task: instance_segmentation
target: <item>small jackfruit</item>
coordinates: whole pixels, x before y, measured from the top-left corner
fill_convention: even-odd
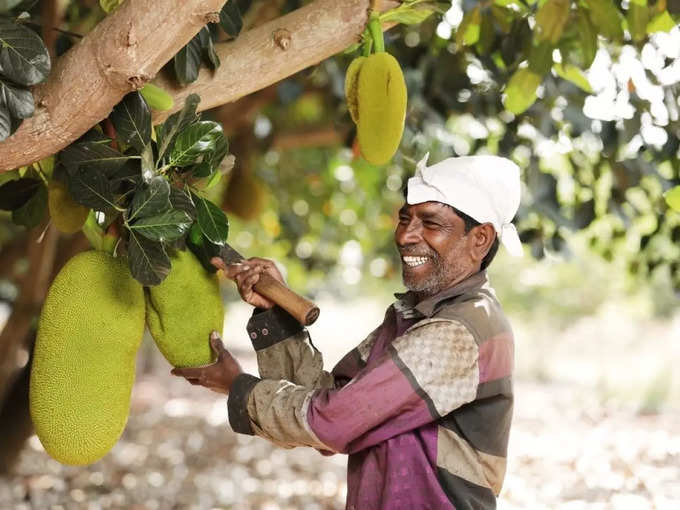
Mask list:
[[[248,174],[237,173],[230,178],[225,195],[224,207],[226,211],[233,214],[242,219],[249,220],[255,219],[262,211],[265,205],[266,193],[264,188],[255,178]]]
[[[210,274],[202,266],[198,259],[187,249],[176,253],[171,259],[172,267],[170,273],[161,284],[149,288],[146,296],[148,328],[160,351],[174,367],[186,367],[207,364],[214,359],[208,341],[211,331],[223,332],[224,309],[216,274]]]
[[[361,56],[354,59],[350,64],[347,70],[345,80],[345,95],[349,112],[354,123],[358,123],[359,116],[358,105],[358,80],[360,71],[366,57]]]
[[[53,180],[48,184],[48,208],[52,222],[59,231],[68,234],[74,233],[81,229],[85,222],[89,213],[89,208],[75,202],[71,197],[65,185],[61,181]]]
[[[31,417],[37,434],[46,451],[60,463],[76,465],[90,464],[104,456],[118,440],[126,424],[135,372],[135,357],[143,335],[145,310],[143,288],[131,275],[125,260],[99,251],[89,251],[74,256],[60,271],[50,288],[41,312],[31,371],[29,396]]]
[[[361,66],[358,81],[357,95],[358,99],[358,129],[357,134],[362,155],[370,164],[379,165],[387,163],[392,157],[399,146],[403,133],[407,99],[407,91],[402,71],[396,59],[385,51],[368,56]]]

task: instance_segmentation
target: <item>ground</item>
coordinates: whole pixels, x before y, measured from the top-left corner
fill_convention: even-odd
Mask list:
[[[35,436],[30,439],[12,476],[0,479],[0,509],[85,509],[114,508],[139,510],[192,509],[344,509],[346,457],[338,455],[327,458],[310,449],[281,450],[258,438],[235,435],[226,424],[226,398],[169,375],[169,366],[147,338],[139,358],[138,378],[134,388],[129,421],[121,440],[102,461],[87,467],[65,467],[48,457]],[[612,325],[593,318],[573,324],[556,342],[557,351],[573,376],[547,380],[526,369],[533,361],[518,364],[515,413],[509,449],[508,470],[498,509],[680,509],[680,410],[672,405],[641,412],[640,405],[612,398],[604,400],[592,383],[593,353],[583,339],[584,332],[603,341]],[[378,304],[356,303],[350,307],[322,305],[322,319],[311,330],[316,342],[330,365],[383,315]],[[256,367],[242,329],[249,313],[247,307],[230,305],[224,337],[248,371]],[[665,337],[670,346],[680,338],[680,321],[628,326],[620,319],[607,346],[623,340],[617,327],[635,333],[637,327]],[[630,352],[622,351],[617,362],[621,378],[634,379]],[[518,340],[517,358],[527,361],[537,356],[536,343]],[[584,377],[578,377],[580,354],[592,362],[582,362]],[[518,336],[528,336],[528,330],[518,327]],[[555,360],[546,357],[547,367]],[[675,354],[675,347],[665,355]]]

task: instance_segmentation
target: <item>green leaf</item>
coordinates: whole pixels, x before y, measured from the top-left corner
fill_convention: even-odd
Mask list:
[[[34,196],[42,184],[42,180],[30,178],[22,178],[9,181],[0,186],[0,210],[11,211],[18,209]]]
[[[157,215],[168,210],[171,206],[169,198],[170,196],[170,185],[164,177],[157,176],[150,181],[149,185],[136,192],[133,198],[130,208],[130,214],[128,221],[138,218],[153,216]]]
[[[153,157],[153,148],[150,142],[145,146],[141,152],[141,174],[144,181],[148,183],[156,174],[156,169]]]
[[[673,19],[667,10],[666,10],[656,16],[651,20],[647,26],[647,33],[651,34],[657,32],[670,32],[676,25]]]
[[[117,208],[109,182],[104,174],[84,168],[79,168],[68,180],[68,188],[73,200],[85,206],[98,211],[105,211]]]
[[[159,149],[158,158],[162,159],[171,148],[179,132],[189,125],[197,120],[196,110],[197,106],[200,101],[200,97],[196,94],[191,94],[186,98],[184,106],[181,110],[169,116],[164,123],[156,127],[157,141]]]
[[[4,95],[5,103],[7,106],[12,117],[16,119],[25,119],[31,117],[34,112],[34,102],[32,94],[30,90],[19,88],[0,81],[0,89]]]
[[[116,130],[117,137],[125,143],[134,147],[137,151],[141,152],[151,139],[151,115],[147,103],[139,92],[133,92],[126,95],[114,108],[110,118]]]
[[[532,47],[529,57],[529,69],[540,76],[543,76],[548,73],[553,63],[553,46],[549,43],[544,43]]]
[[[547,0],[539,9],[536,15],[537,33],[537,37],[538,41],[545,41],[553,44],[557,44],[561,37],[565,26],[569,18],[570,0]]]
[[[132,276],[143,285],[148,286],[156,285],[162,282],[169,273],[171,268],[171,262],[161,243],[149,240],[140,234],[130,230],[128,245],[128,254],[129,264]]]
[[[190,218],[195,219],[196,217],[196,208],[189,194],[182,190],[175,187],[171,187],[170,198],[171,207],[177,210],[184,211]]]
[[[219,23],[222,29],[229,35],[234,38],[238,36],[243,26],[243,22],[240,10],[236,1],[230,0],[222,7],[220,14],[220,21]]]
[[[380,15],[380,19],[381,23],[385,23],[390,22],[410,25],[411,24],[420,24],[431,15],[435,12],[435,10],[424,8],[411,8],[397,7],[399,8],[392,9]]]
[[[171,109],[174,105],[174,97],[162,88],[150,83],[148,83],[139,91],[145,100],[149,108],[156,110],[163,111]]]
[[[595,26],[604,37],[613,41],[622,42],[623,38],[623,27],[622,29],[623,16],[612,0],[589,0],[586,4],[590,11],[590,19]]]
[[[162,242],[169,241],[173,241],[183,236],[188,230],[192,222],[191,218],[183,211],[177,210],[170,210],[158,215],[142,218],[129,226],[130,229],[135,231],[152,240]]]
[[[198,224],[194,223],[191,228],[189,234],[186,238],[186,244],[189,249],[198,259],[206,271],[213,273],[218,270],[210,263],[211,259],[220,255],[220,246],[212,243],[204,236]]]
[[[204,26],[198,34],[199,38],[204,62],[215,71],[220,65],[220,60],[215,50],[211,33],[208,27]]]
[[[15,224],[24,226],[29,229],[38,226],[44,220],[47,210],[47,188],[41,184],[31,198],[23,205],[12,212],[12,220]]]
[[[8,107],[3,103],[5,102],[0,101],[0,141],[2,141],[9,137],[13,133],[11,118],[10,113]]]
[[[59,154],[60,160],[71,174],[75,173],[79,168],[87,168],[94,172],[109,173],[115,172],[129,160],[132,156],[122,154],[105,143],[99,142],[83,142],[70,145]]]
[[[183,85],[193,82],[197,79],[201,61],[201,49],[200,38],[196,34],[174,57],[174,68],[178,81]]]
[[[100,7],[101,7],[104,12],[109,13],[113,12],[124,0],[99,0]]]
[[[664,197],[667,204],[670,208],[677,212],[680,212],[680,185],[678,185],[664,193]]]
[[[647,0],[629,0],[629,5],[626,18],[629,32],[634,42],[641,42],[647,37],[647,27],[650,16],[650,10],[647,4]]]
[[[178,135],[169,158],[171,165],[181,167],[188,166],[196,162],[197,158],[200,156],[214,151],[216,147],[216,140],[221,134],[223,137],[221,124],[211,121],[201,121],[187,127]]]
[[[162,242],[168,242],[176,240],[180,238],[186,234],[193,222],[186,212],[179,210],[171,210],[159,215],[138,220],[132,227],[146,237],[150,239]]]
[[[25,86],[35,85],[45,80],[50,72],[50,58],[46,48],[40,37],[29,29],[4,18],[0,18],[0,73],[16,83]]]
[[[208,200],[200,197],[196,195],[192,195],[197,211],[197,220],[201,230],[208,240],[217,245],[223,245],[227,240],[229,228],[227,218],[223,211],[214,204]]]
[[[534,103],[536,99],[536,90],[542,81],[542,77],[528,68],[521,68],[516,71],[511,78],[505,90],[506,97],[505,100],[505,108],[514,114],[522,113]]]
[[[557,63],[552,66],[553,68],[560,77],[571,82],[587,93],[593,93],[592,88],[585,74],[577,67],[571,64],[564,64]]]
[[[456,43],[460,46],[470,46],[475,44],[479,39],[480,34],[481,10],[479,6],[476,6],[473,10],[466,13],[463,18],[456,33]]]
[[[583,68],[588,69],[594,60],[597,52],[598,47],[597,32],[584,9],[579,9],[577,13],[577,19],[578,39],[580,43],[581,52],[583,56]]]

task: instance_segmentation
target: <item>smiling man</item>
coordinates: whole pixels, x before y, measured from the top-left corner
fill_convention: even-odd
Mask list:
[[[388,309],[381,324],[329,372],[324,371],[321,355],[314,347],[306,330],[285,312],[252,289],[264,270],[282,280],[274,264],[266,259],[250,259],[244,265],[224,267],[228,276],[236,281],[243,300],[257,307],[247,327],[257,354],[260,378],[243,373],[215,333],[209,341],[219,360],[205,367],[172,370],[192,382],[228,394],[229,422],[236,432],[257,435],[283,447],[309,446],[324,452],[349,454],[347,508],[355,510],[388,509],[493,509],[505,475],[507,447],[512,411],[513,335],[485,272],[501,242],[513,256],[523,254],[517,233],[511,222],[520,204],[519,168],[507,159],[490,156],[450,158],[427,168],[426,157],[417,165],[416,175],[408,181],[405,204],[400,210],[394,238],[401,257],[404,284],[407,289]]]

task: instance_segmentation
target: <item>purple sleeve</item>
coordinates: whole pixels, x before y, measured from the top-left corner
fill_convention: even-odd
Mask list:
[[[306,418],[310,428],[322,443],[339,452],[353,453],[433,421],[475,398],[479,378],[478,351],[475,340],[465,327],[456,322],[434,319],[422,323],[393,342],[383,356],[363,369],[346,385],[339,389],[323,389],[315,391],[308,406]]]

